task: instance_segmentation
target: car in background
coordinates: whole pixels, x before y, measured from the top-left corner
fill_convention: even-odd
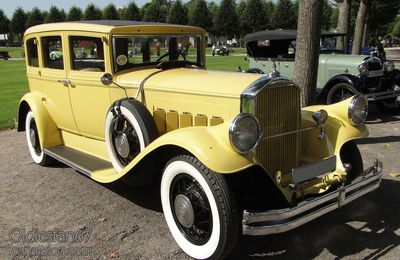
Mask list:
[[[317,101],[329,104],[335,103],[344,100],[353,95],[358,94],[363,95],[367,98],[369,102],[374,102],[381,111],[389,113],[400,113],[400,71],[395,68],[393,62],[380,57],[375,52],[371,52],[371,55],[348,55],[342,50],[336,49],[336,43],[344,34],[332,32],[322,32],[321,38],[317,85]],[[292,79],[293,75],[295,58],[297,30],[271,30],[257,32],[246,35],[244,39],[246,46],[249,63],[250,72],[261,71],[267,74],[272,68],[275,62],[276,68],[282,76]]]

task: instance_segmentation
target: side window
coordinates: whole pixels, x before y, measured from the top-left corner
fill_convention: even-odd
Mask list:
[[[85,71],[92,71],[103,72],[105,71],[104,62],[104,54],[103,43],[101,38],[81,36],[70,36],[70,49],[72,65],[72,70]]]
[[[27,40],[26,45],[27,43],[27,49],[28,65],[32,67],[39,67],[38,56],[37,42],[36,38],[32,38],[32,39]]]
[[[60,69],[60,70],[64,69],[63,59],[62,44],[61,36],[50,36],[48,37],[43,37],[42,39],[43,53],[44,67],[47,68],[56,69]]]

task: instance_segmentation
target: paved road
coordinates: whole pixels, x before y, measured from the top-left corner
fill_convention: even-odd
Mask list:
[[[144,189],[134,189],[120,183],[108,185],[102,185],[91,180],[61,164],[51,168],[43,168],[32,163],[27,151],[24,134],[12,130],[0,132],[0,260],[16,255],[10,252],[26,247],[77,248],[84,247],[93,254],[91,258],[100,259],[118,255],[120,259],[186,259],[187,257],[178,247],[171,236],[162,215],[156,187]],[[368,258],[399,259],[400,252],[400,177],[391,177],[400,172],[400,116],[395,117],[385,116],[375,112],[370,115],[368,125],[372,136],[360,141],[359,145],[363,155],[365,166],[372,164],[374,158],[379,158],[385,163],[384,178],[380,189],[338,210],[320,218],[295,230],[283,234],[256,238],[244,237],[239,242],[233,254],[236,259],[256,259],[266,257],[294,259],[334,259],[338,257],[348,259],[359,259]],[[88,241],[83,243],[61,242],[46,243],[12,242],[19,238],[18,234],[23,234],[23,228],[31,237],[35,231],[53,231],[57,229],[76,232],[78,230],[91,231]]]

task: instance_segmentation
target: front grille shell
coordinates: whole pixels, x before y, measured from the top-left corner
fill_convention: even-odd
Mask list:
[[[264,136],[255,150],[255,157],[259,164],[271,175],[280,170],[284,174],[290,174],[292,169],[299,166],[300,150],[300,133],[295,131],[300,130],[301,117],[300,88],[292,82],[284,78],[276,78],[272,79],[266,76],[258,80],[242,93],[241,100],[241,112],[252,113],[258,118],[262,126]],[[284,133],[295,132],[290,134]]]

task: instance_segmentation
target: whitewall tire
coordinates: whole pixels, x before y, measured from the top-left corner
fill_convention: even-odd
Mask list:
[[[25,121],[25,125],[26,137],[29,150],[31,157],[35,163],[45,166],[50,165],[53,161],[53,159],[44,153],[42,148],[40,144],[39,135],[38,129],[36,124],[35,117],[32,111],[28,111]]]
[[[105,130],[106,145],[109,156],[114,169],[118,172],[122,171],[139,153],[157,137],[158,133],[153,119],[146,107],[136,100],[124,100],[113,104],[106,117]]]
[[[197,259],[220,259],[229,254],[236,242],[239,233],[238,216],[235,202],[223,177],[219,174],[213,172],[200,163],[196,158],[189,156],[178,156],[170,161],[165,168],[163,174],[161,184],[161,200],[165,218],[174,239],[184,252],[190,256]]]

